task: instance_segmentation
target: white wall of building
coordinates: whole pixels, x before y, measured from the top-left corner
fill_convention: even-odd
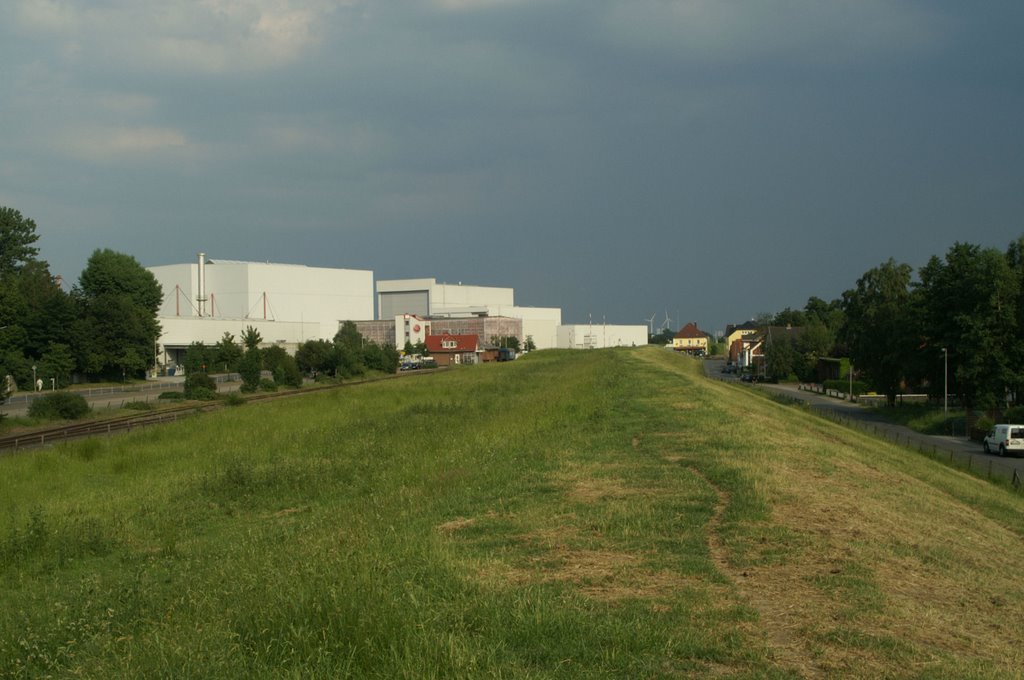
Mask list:
[[[490,309],[514,305],[514,290],[510,288],[478,286],[442,283],[434,285],[431,295],[431,314],[435,316],[447,314],[457,314],[481,308],[486,308],[491,316],[501,315],[496,313],[490,313]]]
[[[532,338],[537,349],[550,349],[558,346],[557,328],[562,324],[561,308],[506,306],[501,306],[492,311],[494,315],[505,316],[522,319],[523,341],[528,335]]]
[[[559,326],[557,331],[558,347],[568,349],[593,349],[622,346],[642,346],[648,343],[648,325],[626,325],[594,324],[572,324]]]
[[[373,318],[373,271],[309,267],[301,265],[229,261],[213,258],[205,266],[205,315],[214,319],[253,321],[271,321],[287,324],[298,324],[293,328],[302,328],[303,339],[294,338],[295,333],[278,333],[287,336],[288,342],[320,338],[331,339],[337,331],[340,321]],[[199,318],[199,263],[148,267],[163,288],[164,301],[159,313],[161,320],[175,318]]]

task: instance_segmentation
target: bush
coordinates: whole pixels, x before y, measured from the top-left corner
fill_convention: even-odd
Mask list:
[[[44,419],[58,419],[73,420],[81,418],[88,414],[91,410],[84,397],[78,394],[62,391],[53,393],[34,399],[29,407],[28,413],[29,417]]]
[[[263,391],[272,392],[277,391],[278,385],[273,380],[264,378],[260,380],[259,384],[259,388]]]
[[[224,399],[225,403],[230,406],[238,406],[242,405],[246,403],[246,399],[238,393],[233,392],[226,395]]]
[[[124,404],[123,408],[128,410],[132,410],[145,411],[152,410],[156,407],[148,402],[144,401],[132,401]]]
[[[163,400],[180,401],[186,398],[183,392],[173,391],[166,391],[161,393],[157,398]]]
[[[187,398],[195,400],[200,400],[207,401],[216,400],[218,396],[217,392],[204,387],[198,387],[193,389],[191,393]]]
[[[989,430],[991,430],[995,423],[989,416],[980,416],[975,422],[973,429],[982,433],[987,434]]]
[[[995,421],[990,417],[985,414],[977,419],[969,432],[969,437],[972,441],[981,442],[993,427],[995,425]]]
[[[277,364],[272,370],[274,381],[281,385],[297,388],[301,387],[303,382],[302,374],[295,359],[291,355],[285,354],[279,358]]]
[[[190,399],[205,399],[210,397],[200,396],[210,393],[216,394],[217,390],[216,383],[212,377],[201,371],[188,374],[184,384],[184,397]]]
[[[1024,422],[1024,406],[1014,406],[1007,409],[1004,415],[1003,422],[1008,423],[1019,423]]]
[[[823,387],[828,390],[836,390],[845,393],[850,390],[850,384],[849,380],[837,379],[839,380],[828,380],[823,382]],[[858,396],[868,391],[868,387],[866,383],[862,381],[856,380],[853,383],[853,395]]]

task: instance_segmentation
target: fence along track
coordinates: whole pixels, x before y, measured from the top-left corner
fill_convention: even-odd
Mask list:
[[[167,408],[154,413],[135,414],[81,423],[70,423],[39,429],[19,434],[0,437],[0,453],[10,454],[63,441],[130,431],[138,428],[174,422],[184,417],[220,409],[226,405],[221,401],[210,402]],[[384,376],[378,378],[331,385],[320,385],[299,390],[255,394],[245,397],[246,403],[295,397],[323,391],[386,380],[410,377],[417,374],[425,375],[445,369],[426,369],[420,371]]]
[[[183,417],[207,410],[211,410],[217,406],[187,406],[167,409],[152,413],[113,418],[83,423],[72,423],[39,429],[28,432],[0,437],[0,451],[15,453],[24,449],[35,448],[49,444],[92,436],[125,432],[142,427],[176,421]]]

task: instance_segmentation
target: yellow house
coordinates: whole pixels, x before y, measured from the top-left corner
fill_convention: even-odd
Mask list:
[[[686,352],[690,354],[701,355],[707,354],[709,346],[708,334],[698,329],[694,322],[690,322],[681,329],[673,338],[672,346],[675,351]]]
[[[735,341],[747,336],[757,333],[759,329],[757,325],[752,321],[736,326],[728,325],[726,332],[726,347],[732,348]]]

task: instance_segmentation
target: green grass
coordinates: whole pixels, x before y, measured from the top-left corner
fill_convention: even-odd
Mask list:
[[[1021,563],[1024,503],[1007,493],[745,390],[701,379],[696,362],[654,349],[532,353],[523,360],[342,389],[211,413],[179,424],[0,459],[0,677],[263,677],[474,678],[799,677],[806,674],[878,677],[1002,676],[1019,671],[1022,638],[1015,625],[988,622],[997,607],[1000,621],[1020,620],[1024,595],[1010,566]],[[944,638],[928,618],[949,615],[954,634]]]
[[[965,430],[965,415],[963,410],[952,409],[947,412],[940,406],[928,404],[903,404],[892,408],[886,406],[874,408],[873,412],[889,422],[902,425],[920,433],[934,435],[955,435],[964,436]]]

